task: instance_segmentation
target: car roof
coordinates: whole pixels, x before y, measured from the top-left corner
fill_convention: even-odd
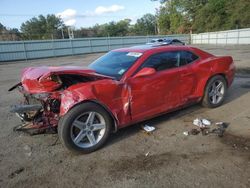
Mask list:
[[[207,58],[215,55],[213,55],[198,48],[192,47],[193,46],[181,45],[151,45],[145,44],[147,45],[142,45],[125,48],[122,48],[114,50],[112,51],[129,52],[147,53],[155,53],[163,51],[176,51],[190,51],[195,54],[202,58]]]
[[[190,46],[182,45],[184,46],[176,45],[165,45],[155,44],[157,45],[151,44],[147,44],[143,45],[133,46],[132,47],[116,49],[112,51],[116,51],[133,52],[140,52],[142,53],[152,51],[157,51],[162,49],[177,50],[188,50],[197,49],[195,48]]]

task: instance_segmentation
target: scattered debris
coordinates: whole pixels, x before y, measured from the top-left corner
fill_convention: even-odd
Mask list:
[[[148,152],[144,155],[147,157],[148,156],[150,152]]]
[[[209,134],[210,132],[209,128],[201,128],[202,135],[204,136]]]
[[[142,129],[148,133],[150,133],[154,131],[155,129],[155,127],[147,125],[146,123],[143,127],[142,125]]]
[[[196,135],[200,133],[200,131],[196,129],[190,129],[192,130],[188,132],[192,135]]]
[[[12,179],[13,178],[17,175],[24,171],[24,168],[22,167],[18,169],[11,173],[8,177]]]
[[[230,125],[228,123],[222,122],[216,122],[218,123],[214,123],[221,128],[225,129]]]
[[[220,137],[222,137],[223,136],[226,129],[229,125],[227,124],[229,123],[221,122],[216,122],[218,123],[214,123],[219,127],[217,128],[212,130],[211,133],[215,133]]]
[[[183,133],[186,137],[187,135],[188,137],[189,133],[188,131],[184,131]]]
[[[201,128],[204,128],[211,125],[211,122],[209,120],[205,119],[200,119],[198,118],[194,120],[193,123],[195,125]]]
[[[212,126],[212,122],[206,119],[200,119],[198,118],[193,120],[193,124],[199,127],[201,129],[199,130],[195,129],[191,129],[191,131],[186,131],[182,133],[186,136],[191,135],[197,135],[201,132],[203,136],[213,133],[219,135],[217,136],[221,137],[223,136],[226,129],[229,125],[229,123],[221,122],[217,122],[214,124],[218,127],[211,130],[210,129]]]
[[[24,147],[25,152],[26,150],[25,155],[28,155],[26,156],[31,157],[32,153],[32,148],[30,146],[26,145]]]

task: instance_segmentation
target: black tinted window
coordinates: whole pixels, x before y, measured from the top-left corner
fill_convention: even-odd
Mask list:
[[[194,61],[199,58],[199,57],[192,53],[193,52],[185,51],[171,51],[173,52],[168,52],[156,54],[149,57],[141,67],[140,69],[146,67],[151,67],[159,71],[167,69],[174,68],[188,64]]]
[[[199,57],[192,53],[193,52],[186,51],[182,51],[181,54],[180,58],[181,58],[180,62],[180,66],[188,64],[194,61],[199,58]]]
[[[152,56],[148,59],[146,61],[142,66],[141,68],[146,67],[151,67],[159,71],[167,69],[174,68],[179,66],[180,58],[180,52],[176,51],[174,52],[168,52],[157,54],[156,54]]]

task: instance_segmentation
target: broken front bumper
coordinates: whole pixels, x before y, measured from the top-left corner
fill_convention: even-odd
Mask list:
[[[51,95],[47,93],[37,94],[29,94],[24,92],[22,87],[19,83],[14,89],[18,87],[19,91],[23,94],[24,97],[22,102],[20,104],[11,106],[10,112],[14,113],[21,119],[22,123],[22,124],[14,128],[15,131],[24,131],[30,134],[39,134],[47,132],[56,132],[59,119],[59,116],[60,100],[51,98]]]

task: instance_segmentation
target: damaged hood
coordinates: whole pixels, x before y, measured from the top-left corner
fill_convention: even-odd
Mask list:
[[[97,73],[93,70],[81,67],[75,66],[67,66],[53,67],[43,66],[41,67],[32,67],[26,68],[22,71],[21,78],[21,82],[23,86],[26,91],[32,93],[49,92],[53,91],[57,89],[61,86],[61,83],[57,80],[55,80],[51,77],[54,75],[58,75],[59,76],[65,74],[70,75],[70,74],[74,75],[78,75],[90,78],[97,79],[110,79],[112,78],[104,75],[101,75]]]

